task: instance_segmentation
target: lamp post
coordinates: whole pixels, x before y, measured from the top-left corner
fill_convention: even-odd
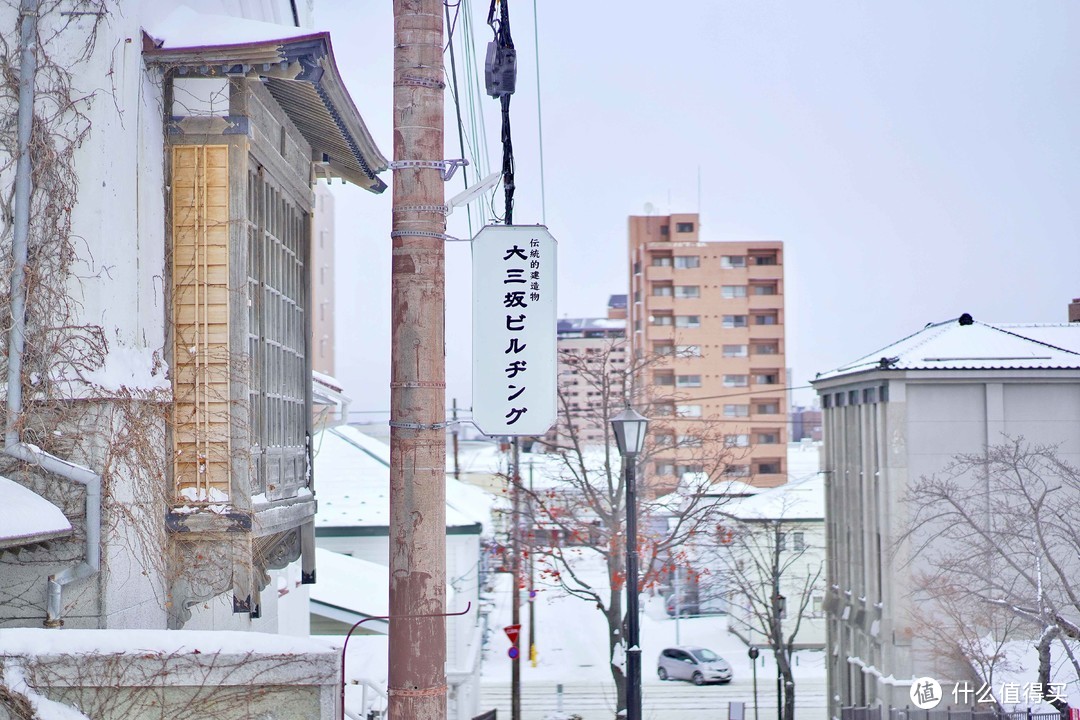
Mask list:
[[[626,491],[626,536],[627,638],[627,677],[626,700],[627,720],[642,720],[641,687],[641,653],[639,633],[639,612],[636,484],[635,459],[643,448],[648,420],[627,405],[622,413],[612,418],[610,422],[622,460]]]
[[[748,655],[751,661],[753,680],[754,708],[754,716],[755,720],[758,720],[758,695],[757,676],[756,669],[757,665],[756,661],[759,656],[759,649],[755,646],[750,646],[748,650]]]
[[[775,651],[774,656],[776,660],[777,668],[777,704],[778,720],[783,720],[784,716],[783,697],[783,681],[779,659],[780,654],[782,651],[782,641],[783,637],[782,626],[782,621],[784,613],[786,598],[782,595],[777,593],[774,598],[775,624],[775,631],[774,643]]]

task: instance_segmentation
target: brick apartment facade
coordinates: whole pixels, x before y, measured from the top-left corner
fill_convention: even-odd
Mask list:
[[[784,258],[782,242],[702,242],[698,214],[675,214],[667,216],[629,217],[630,285],[627,334],[635,358],[655,358],[637,380],[637,404],[645,396],[655,424],[649,432],[670,433],[672,450],[658,453],[644,469],[647,484],[655,488],[675,485],[685,473],[711,471],[700,460],[730,452],[726,477],[742,477],[759,487],[772,487],[786,482],[787,410],[784,316]],[[694,447],[698,437],[708,446]]]

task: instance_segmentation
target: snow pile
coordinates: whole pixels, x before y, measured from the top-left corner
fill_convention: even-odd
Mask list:
[[[62,511],[50,502],[32,491],[7,478],[0,476],[0,539],[28,538],[32,536],[66,532],[73,529]]]
[[[34,710],[35,716],[38,720],[90,720],[87,716],[71,707],[51,700],[37,693],[26,682],[22,667],[15,662],[6,662],[3,667],[3,683],[13,692],[26,698]]]
[[[236,17],[198,13],[190,8],[182,5],[158,22],[150,23],[145,29],[148,35],[160,42],[162,46],[170,49],[224,45],[231,46],[310,36],[315,33],[311,29],[293,27]]]

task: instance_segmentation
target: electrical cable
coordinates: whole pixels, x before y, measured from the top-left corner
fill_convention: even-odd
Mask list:
[[[447,47],[450,53],[452,86],[452,95],[455,108],[461,157],[466,157],[465,149],[464,130],[460,104],[458,100],[458,85],[456,63],[453,41],[453,34],[461,8],[461,0],[454,5],[456,12],[452,22],[450,18],[450,3],[444,2],[447,23],[449,28]],[[470,238],[474,236],[471,208],[466,202],[466,211]],[[468,166],[463,168],[462,176],[465,189],[469,188],[468,173]]]

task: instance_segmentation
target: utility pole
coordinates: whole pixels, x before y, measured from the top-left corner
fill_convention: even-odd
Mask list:
[[[520,460],[519,438],[515,436],[512,440],[512,467],[511,480],[513,484],[512,491],[512,528],[511,532],[512,558],[512,625],[520,626],[521,549],[520,534],[521,493],[519,464]],[[520,720],[521,716],[520,672],[521,668],[521,656],[520,652],[512,658],[511,701],[511,720]]]
[[[389,717],[395,720],[445,720],[447,711],[446,660],[446,625],[444,617],[403,618],[420,615],[435,616],[445,612],[445,342],[444,191],[441,169],[444,159],[443,0],[394,0],[394,55],[392,275],[391,455],[390,476],[390,618],[389,633]]]

